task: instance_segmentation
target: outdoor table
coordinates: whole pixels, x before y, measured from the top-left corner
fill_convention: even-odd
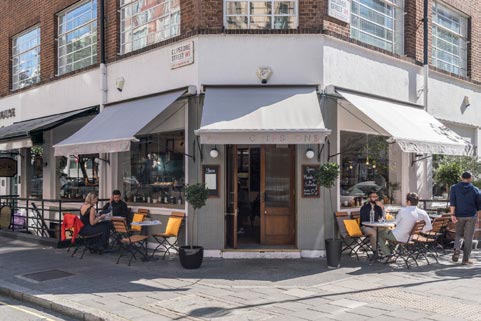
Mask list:
[[[137,222],[132,222],[131,225],[136,226],[147,227],[158,226],[162,224],[163,223],[158,220],[151,220],[147,221]],[[149,256],[148,253],[147,241],[145,244],[145,256],[143,259],[143,261],[148,261],[154,258],[152,257],[154,256]]]
[[[374,250],[374,254],[373,261],[377,261],[378,257],[379,245],[379,240],[378,236],[379,228],[387,228],[394,227],[395,225],[394,221],[378,222],[373,222],[366,221],[362,222],[363,227],[364,226],[375,228],[376,232],[376,237],[377,247],[375,252]]]

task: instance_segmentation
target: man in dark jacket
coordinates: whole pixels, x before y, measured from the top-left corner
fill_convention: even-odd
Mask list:
[[[460,243],[461,238],[464,238],[463,256],[462,265],[471,265],[474,263],[469,259],[472,248],[472,241],[475,229],[477,218],[477,211],[481,211],[481,198],[479,189],[472,185],[472,174],[469,172],[464,172],[461,177],[462,181],[459,183],[452,186],[450,193],[450,209],[451,219],[456,225],[456,233],[454,247],[454,253],[452,257],[453,262],[457,262],[460,254]]]
[[[379,200],[378,195],[376,191],[371,191],[368,195],[368,202],[361,207],[360,212],[360,218],[361,230],[366,237],[367,235],[370,239],[370,242],[373,249],[376,250],[377,248],[376,230],[374,228],[362,225],[362,222],[370,222],[370,214],[373,210],[373,217],[374,221],[377,221],[383,217],[384,213],[384,206]]]
[[[127,204],[121,200],[121,192],[118,190],[113,190],[112,195],[109,203],[106,203],[102,209],[102,213],[109,213],[111,210],[113,216],[120,216],[126,218],[128,218],[129,211],[128,210]]]

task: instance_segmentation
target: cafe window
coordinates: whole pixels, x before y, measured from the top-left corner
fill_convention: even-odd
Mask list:
[[[403,47],[404,19],[403,0],[352,0],[351,19],[351,37],[362,42],[385,50],[391,52],[402,54],[404,49]]]
[[[247,0],[249,1],[224,0],[225,9],[224,7],[225,25],[226,29],[293,29],[297,28],[298,22],[298,1],[289,1],[279,0],[261,1]]]
[[[466,16],[437,2],[433,2],[432,47],[432,51],[433,65],[441,69],[458,75],[467,76],[467,28],[468,20]]]
[[[121,7],[120,11],[121,19],[120,23],[121,35],[121,53],[124,54],[165,40],[171,38],[180,34],[180,0],[121,0]]]
[[[379,194],[381,199],[388,197],[389,169],[389,149],[386,141],[387,137],[345,131],[341,131],[340,140],[341,175],[340,182],[341,189],[340,193],[341,197],[341,204],[344,206],[355,206],[360,199],[366,197],[368,192],[375,191]]]
[[[184,192],[185,176],[184,153],[185,149],[184,144],[184,130],[171,132],[152,134],[138,137],[140,142],[131,143],[131,151],[122,157],[120,163],[120,170],[122,174],[124,197],[129,203],[140,203],[147,206],[151,206],[184,207]]]
[[[30,150],[30,157],[28,166],[29,170],[30,183],[28,187],[29,189],[29,196],[37,198],[42,198],[43,192],[43,147],[39,146],[33,146]]]
[[[37,26],[32,28],[13,38],[12,45],[12,89],[15,90],[29,86],[40,81],[40,27]]]
[[[97,62],[97,0],[91,0],[85,1],[66,10],[58,16],[58,74],[63,74],[85,67],[89,66]]]
[[[99,192],[99,186],[98,175],[99,163],[98,154],[92,154],[90,155],[86,155],[63,157],[57,157],[57,165],[59,181],[59,195],[61,199],[83,199],[90,192]]]

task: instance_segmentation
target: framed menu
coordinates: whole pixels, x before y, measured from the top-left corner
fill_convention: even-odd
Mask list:
[[[220,189],[220,166],[218,165],[203,165],[202,168],[202,174],[203,182],[206,186],[208,190],[209,197],[219,197],[220,195],[219,191]]]
[[[315,174],[318,170],[320,165],[318,164],[314,164],[310,165],[302,165],[302,198],[314,198],[320,196],[320,190],[319,185],[315,178]]]

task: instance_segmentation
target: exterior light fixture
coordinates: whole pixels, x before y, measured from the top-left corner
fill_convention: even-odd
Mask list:
[[[470,100],[468,96],[464,96],[463,103],[464,107],[466,108],[470,106]]]
[[[305,154],[306,158],[310,159],[314,158],[315,154],[314,150],[310,148],[307,149]]]
[[[214,159],[218,157],[219,156],[219,152],[215,146],[210,150],[209,156],[210,154],[210,157]]]
[[[125,81],[124,77],[120,77],[116,79],[116,87],[119,92],[123,92],[122,91],[124,87]]]

